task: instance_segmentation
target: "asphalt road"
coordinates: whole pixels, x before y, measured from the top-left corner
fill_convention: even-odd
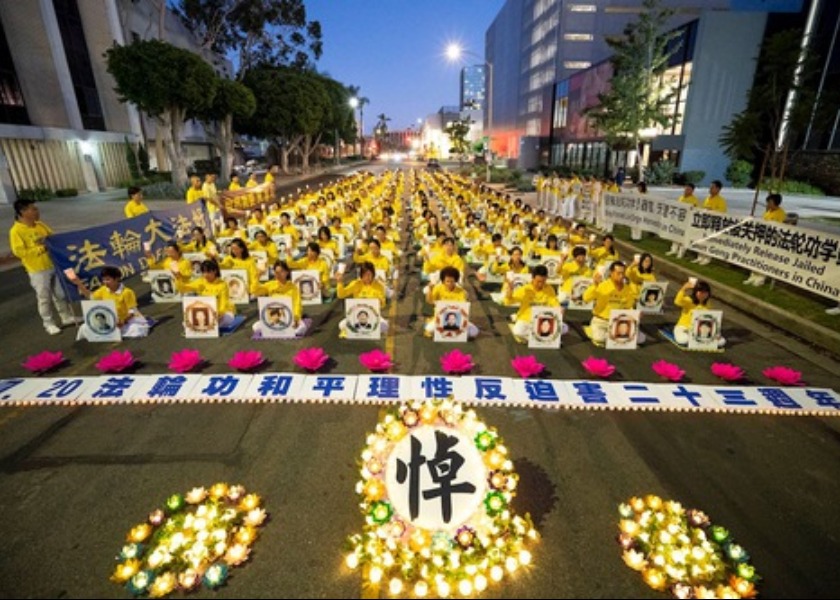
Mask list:
[[[240,483],[263,496],[270,518],[247,566],[235,569],[228,585],[217,592],[198,591],[194,597],[236,597],[345,598],[387,596],[385,590],[363,589],[360,576],[343,566],[343,540],[363,527],[354,488],[358,475],[357,456],[379,416],[379,407],[314,404],[217,404],[74,407],[0,408],[0,597],[75,598],[130,597],[109,579],[126,532],[173,493],[220,481]],[[521,480],[514,510],[531,514],[543,539],[533,547],[533,566],[485,592],[483,597],[662,597],[623,564],[617,543],[617,504],[634,495],[654,493],[706,511],[714,521],[729,528],[763,577],[762,596],[833,598],[840,586],[837,558],[840,553],[840,420],[828,418],[684,413],[570,411],[485,408],[478,413],[505,438]],[[304,340],[279,343],[250,341],[249,324],[222,340],[190,340],[210,362],[204,373],[226,372],[225,360],[237,349],[261,349],[271,361],[271,370],[292,371],[291,356],[302,347],[323,346],[335,360],[334,373],[362,373],[357,354],[375,347],[391,347],[400,374],[440,373],[438,357],[450,348],[420,336],[422,305],[417,265],[401,265],[402,283],[393,318],[393,340],[380,344],[336,339],[339,303],[316,307],[313,334]],[[0,276],[0,377],[21,376],[21,359],[43,349],[63,350],[70,360],[62,375],[94,375],[94,361],[112,345],[73,342],[71,331],[50,338],[38,324],[31,290],[23,272],[17,268]],[[730,344],[724,356],[754,374],[769,364],[785,364],[802,371],[811,386],[837,388],[840,362],[725,306],[724,332]],[[584,378],[580,361],[591,355],[608,357],[618,368],[618,380],[655,381],[649,365],[660,357],[679,362],[695,383],[715,383],[708,366],[722,356],[680,352],[654,335],[639,351],[605,353],[584,340],[580,327],[587,315],[572,315],[572,328],[560,351],[536,351],[554,378]],[[472,277],[466,285],[475,299],[472,317],[482,332],[477,341],[457,346],[473,354],[479,373],[514,376],[508,359],[525,351],[513,341],[504,320],[509,311],[491,303]],[[122,343],[141,360],[138,374],[164,372],[170,351],[185,347],[172,304],[143,308],[163,320],[149,338]],[[678,316],[672,309],[660,322],[671,322]]]

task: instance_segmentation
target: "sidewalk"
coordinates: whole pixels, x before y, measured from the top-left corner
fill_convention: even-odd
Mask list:
[[[48,201],[38,203],[42,220],[57,233],[84,229],[118,221],[124,219],[124,205],[127,200],[126,189],[110,189],[102,192],[91,193],[68,198],[54,198]],[[14,209],[12,205],[0,205],[0,268],[0,272],[19,266],[19,261],[11,255],[8,233],[14,222]],[[279,186],[292,185],[330,172],[357,168],[368,163],[361,162],[315,169],[309,173],[298,175],[278,175],[277,180]],[[151,210],[163,210],[184,205],[184,198],[176,199],[155,200],[147,199],[143,200]]]

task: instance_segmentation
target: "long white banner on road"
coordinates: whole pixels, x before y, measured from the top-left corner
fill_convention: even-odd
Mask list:
[[[722,261],[734,264],[840,302],[840,235],[779,223],[755,219],[751,217],[743,218],[689,207],[685,204],[666,199],[628,194],[605,194],[604,215],[608,223],[625,225],[654,233],[666,239],[677,242]]]
[[[290,373],[234,374],[107,375],[87,377],[38,378],[17,378],[0,380],[0,406],[92,405],[142,403],[330,402],[340,403],[378,404],[451,397],[466,404],[544,408],[691,411],[803,415],[840,416],[840,394],[831,389],[802,387],[659,384],[578,380],[519,379],[501,377],[480,377],[372,375],[309,375]]]

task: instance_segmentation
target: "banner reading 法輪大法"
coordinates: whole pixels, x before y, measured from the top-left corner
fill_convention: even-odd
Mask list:
[[[604,216],[608,224],[620,224],[650,232],[720,260],[746,268],[754,272],[782,281],[836,301],[840,301],[840,235],[781,223],[741,217],[693,208],[677,201],[647,196],[626,194],[604,194]]]
[[[79,278],[92,289],[99,287],[99,272],[105,265],[119,267],[125,279],[148,269],[148,264],[144,244],[148,243],[153,254],[160,256],[166,243],[173,240],[179,241],[187,238],[194,226],[203,227],[206,233],[212,231],[207,211],[202,202],[172,209],[151,211],[140,216],[86,229],[51,235],[46,240],[46,246],[57,270],[74,269]],[[76,288],[68,285],[67,291],[73,300],[78,299]]]

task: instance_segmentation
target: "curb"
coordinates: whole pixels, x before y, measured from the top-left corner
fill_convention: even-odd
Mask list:
[[[784,331],[810,345],[818,347],[836,356],[840,356],[840,334],[818,324],[802,318],[752,296],[745,294],[734,288],[718,282],[714,282],[714,297],[748,314],[757,320]],[[703,275],[669,261],[661,256],[655,256],[658,272],[673,279],[685,281],[691,275],[702,279]],[[643,251],[624,240],[615,240],[616,246],[631,253]]]

